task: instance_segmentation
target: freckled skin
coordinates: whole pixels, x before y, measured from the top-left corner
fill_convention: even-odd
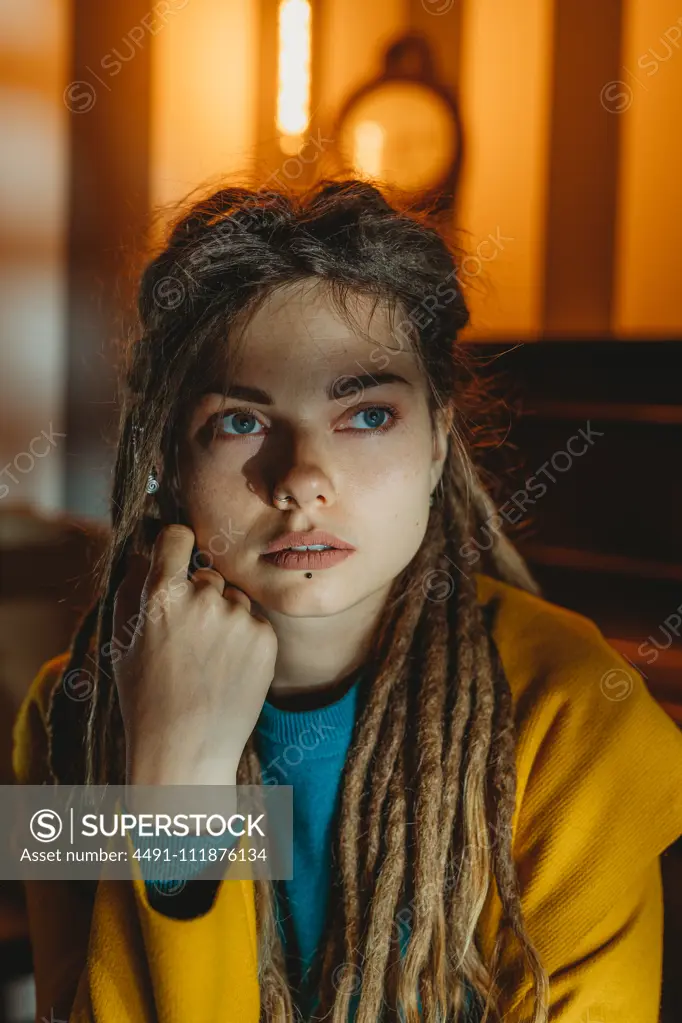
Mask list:
[[[247,324],[240,347],[239,363],[230,381],[264,390],[275,399],[270,405],[214,394],[204,396],[193,411],[180,450],[183,503],[200,549],[216,551],[212,565],[230,582],[244,590],[275,622],[280,616],[309,617],[341,615],[351,608],[374,617],[394,578],[412,559],[424,537],[429,513],[429,497],[440,476],[447,443],[445,428],[433,435],[428,411],[427,388],[414,355],[392,338],[388,318],[380,305],[370,320],[371,302],[358,295],[353,311],[364,332],[358,334],[334,308],[324,289],[297,282],[274,291]],[[286,531],[321,528],[352,544],[357,552],[333,567],[313,571],[310,579],[304,570],[281,570],[258,557],[270,540]],[[333,380],[378,372],[369,354],[380,344],[388,347],[381,369],[399,374],[414,384],[386,383],[330,399],[326,392]],[[284,507],[273,504],[273,494],[287,494],[295,498]],[[216,437],[211,440],[209,419],[218,413]],[[401,419],[376,408],[393,405]],[[377,426],[392,426],[382,433]]]

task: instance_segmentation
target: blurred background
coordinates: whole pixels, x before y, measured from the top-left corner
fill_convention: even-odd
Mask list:
[[[464,339],[487,374],[500,375],[509,397],[505,443],[485,456],[505,528],[515,537],[550,600],[589,615],[638,671],[666,711],[682,725],[682,248],[682,133],[682,6],[675,0],[246,0],[0,0],[0,715],[0,783],[11,783],[11,726],[18,706],[41,663],[66,649],[77,617],[91,598],[91,570],[106,538],[116,416],[116,346],[132,327],[136,276],[178,202],[213,182],[298,187],[341,171],[374,178],[409,194],[418,208],[438,198],[433,217],[466,248],[459,279],[467,291],[473,319]],[[0,1023],[33,1020],[31,960],[20,883],[3,882],[0,903]],[[682,907],[679,849],[663,857],[666,886],[665,1021],[682,1018],[682,1008],[669,962],[680,959]],[[623,699],[616,679],[604,696]]]

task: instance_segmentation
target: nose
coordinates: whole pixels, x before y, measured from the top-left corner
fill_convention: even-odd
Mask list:
[[[275,463],[271,465],[272,503],[281,510],[300,509],[305,512],[313,512],[320,508],[330,506],[335,501],[335,489],[324,465],[329,451],[314,429],[304,429],[290,433],[286,443],[273,452]]]
[[[283,510],[289,510],[296,508],[309,512],[330,505],[334,500],[334,491],[330,480],[318,465],[307,462],[294,465],[276,481],[272,495],[275,506]]]

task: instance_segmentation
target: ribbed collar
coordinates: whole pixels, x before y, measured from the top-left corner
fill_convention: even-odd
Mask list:
[[[359,676],[351,687],[340,698],[322,707],[310,710],[289,710],[276,707],[266,700],[262,708],[256,727],[259,738],[272,745],[299,745],[306,750],[306,757],[324,756],[331,748],[348,743],[354,726],[360,682]]]

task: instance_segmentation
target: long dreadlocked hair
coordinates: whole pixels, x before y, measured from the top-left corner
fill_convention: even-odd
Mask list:
[[[368,295],[400,315],[428,380],[431,412],[450,403],[456,411],[439,497],[432,508],[421,548],[394,582],[378,625],[343,781],[340,816],[334,842],[334,880],[319,979],[318,1017],[345,1023],[353,995],[358,999],[356,1023],[419,1018],[417,994],[427,1023],[467,1019],[467,999],[483,1020],[500,1020],[499,941],[491,963],[485,961],[476,927],[491,886],[496,886],[503,912],[503,926],[521,945],[534,988],[532,1023],[546,1021],[548,978],[524,925],[512,849],[512,819],[516,796],[515,739],[511,694],[462,546],[483,531],[496,509],[474,466],[462,429],[463,384],[469,370],[455,340],[469,316],[457,279],[454,249],[426,217],[392,206],[380,190],[367,182],[324,180],[304,194],[228,187],[192,204],[176,220],[163,249],[143,270],[137,299],[141,328],[124,353],[110,544],[101,562],[96,601],[75,631],[63,677],[92,660],[92,698],[84,705],[64,698],[60,685],[53,691],[49,714],[49,767],[59,783],[125,784],[125,736],[110,659],[114,592],[122,579],[129,549],[149,555],[160,526],[182,519],[177,473],[177,441],[184,415],[217,367],[224,373],[234,330],[272,289],[298,279],[317,279],[347,316],[349,294]],[[290,1023],[298,1014],[276,921],[276,892],[269,880],[255,883],[262,1023]],[[530,592],[540,592],[512,543],[496,528],[479,562],[482,571]],[[263,784],[253,734],[244,749],[237,776],[238,784]],[[410,900],[412,936],[402,961],[395,911]],[[144,492],[152,466],[163,465],[161,488],[152,500]]]

